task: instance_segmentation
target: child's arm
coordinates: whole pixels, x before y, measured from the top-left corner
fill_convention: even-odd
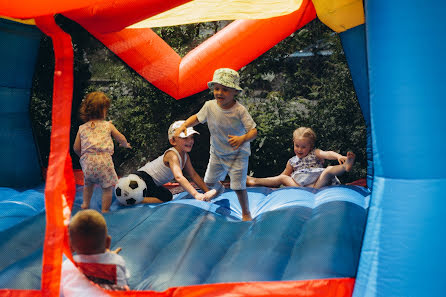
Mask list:
[[[176,181],[190,194],[196,199],[199,200],[203,200],[204,198],[204,194],[199,193],[190,183],[187,178],[184,177],[182,170],[180,166],[180,162],[178,157],[174,152],[170,151],[165,154],[164,159],[163,159],[165,163],[168,163]],[[187,162],[186,165],[187,167]]]
[[[229,142],[234,149],[238,149],[244,142],[248,142],[254,140],[257,136],[257,130],[258,129],[254,128],[250,130],[245,134],[240,136],[230,135],[228,135],[229,139]]]
[[[332,151],[325,151],[318,149],[315,150],[315,154],[319,159],[323,160],[327,159],[328,160],[338,160],[339,164],[342,164],[346,161],[347,157],[340,154],[336,152]]]
[[[191,116],[180,126],[180,127],[176,129],[174,136],[177,137],[178,137],[181,132],[184,132],[187,136],[186,131],[188,127],[193,127],[201,122],[198,121],[197,115],[195,114]]]
[[[80,157],[81,155],[81,143],[79,133],[79,131],[76,136],[75,141],[73,147],[74,152]]]
[[[117,129],[110,121],[109,123],[111,127],[111,134],[115,140],[116,139],[119,143],[120,145],[126,148],[131,148],[131,146],[127,141],[125,136],[117,130]]]
[[[289,162],[287,161],[286,167],[282,173],[280,174],[283,175],[291,176],[291,175],[293,171],[293,169]]]

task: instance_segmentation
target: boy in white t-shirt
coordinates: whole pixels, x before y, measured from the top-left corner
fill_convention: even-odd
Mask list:
[[[246,108],[235,100],[235,95],[242,91],[239,85],[239,75],[235,70],[227,68],[219,68],[214,73],[213,80],[208,83],[208,87],[213,90],[214,100],[207,101],[198,113],[188,118],[179,129],[177,129],[176,136],[187,131],[188,127],[192,127],[200,123],[207,123],[211,135],[210,152],[210,157],[207,169],[205,174],[204,181],[210,185],[218,185],[228,174],[230,178],[230,188],[236,192],[239,201],[242,209],[242,220],[252,220],[249,205],[246,188],[246,183],[249,157],[251,153],[250,148],[250,141],[256,138],[257,134],[256,124],[248,112]]]
[[[103,216],[98,211],[91,209],[87,209],[78,211],[71,219],[68,228],[71,248],[74,253],[73,257],[74,263],[68,259],[63,262],[62,266],[60,295],[65,297],[78,296],[110,296],[98,287],[110,290],[129,290],[127,282],[129,274],[126,268],[124,259],[117,254],[121,249],[110,251],[111,237],[108,235],[106,222]]]

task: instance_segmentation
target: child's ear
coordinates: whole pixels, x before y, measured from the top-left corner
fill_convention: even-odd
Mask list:
[[[170,144],[173,146],[175,146],[176,142],[175,141],[175,137],[171,137],[173,138],[169,139]]]
[[[105,246],[107,250],[109,250],[111,246],[111,236],[109,235],[108,234],[105,240]]]

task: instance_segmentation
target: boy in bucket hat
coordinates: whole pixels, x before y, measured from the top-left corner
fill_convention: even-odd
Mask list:
[[[210,157],[204,179],[204,182],[212,187],[221,189],[221,182],[228,174],[230,178],[230,188],[236,192],[239,201],[242,209],[242,220],[252,220],[249,205],[246,188],[246,183],[249,157],[251,153],[250,148],[250,143],[257,135],[256,124],[245,107],[236,101],[235,96],[243,90],[239,85],[239,75],[237,71],[227,68],[220,68],[215,71],[213,77],[212,81],[208,82],[208,86],[213,92],[214,96],[214,100],[207,101],[198,113],[188,118],[176,132],[176,136],[187,131],[188,127],[192,127],[198,124],[207,122],[211,137],[210,142]]]

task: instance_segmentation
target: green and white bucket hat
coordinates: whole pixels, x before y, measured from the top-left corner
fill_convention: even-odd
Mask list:
[[[208,86],[211,90],[212,89],[214,84],[217,83],[223,85],[223,86],[235,89],[241,92],[243,89],[239,86],[240,81],[240,77],[237,71],[234,70],[229,68],[220,68],[215,71],[213,77],[212,81],[208,82]]]

